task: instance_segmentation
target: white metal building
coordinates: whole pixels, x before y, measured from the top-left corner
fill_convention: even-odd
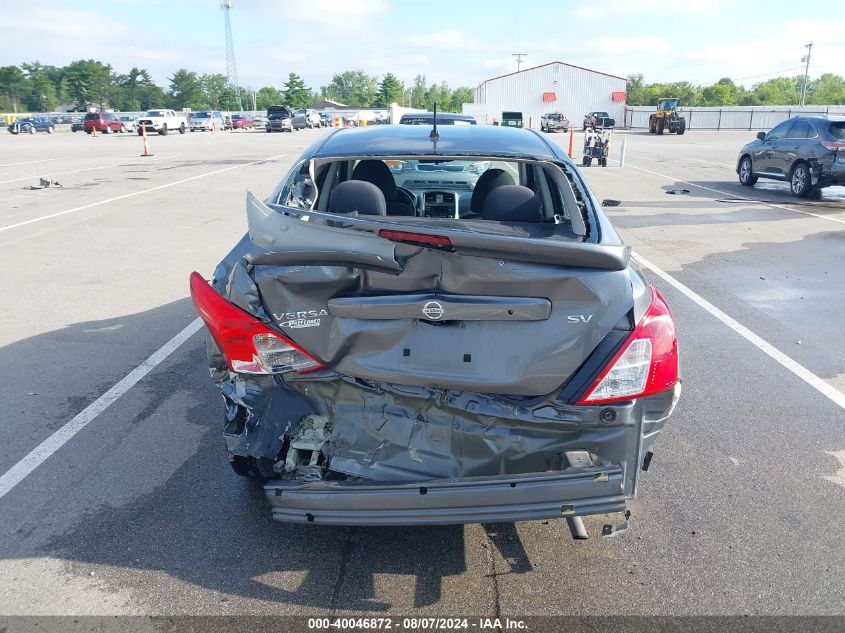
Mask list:
[[[622,126],[626,99],[627,82],[624,78],[556,61],[486,80],[475,89],[475,104],[486,104],[488,122],[501,121],[502,111],[520,111],[523,115],[524,125],[539,128],[541,115],[548,112],[561,112],[566,115],[576,128],[580,129],[585,114],[592,111],[606,111]]]

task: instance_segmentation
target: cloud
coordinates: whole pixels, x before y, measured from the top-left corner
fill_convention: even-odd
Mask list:
[[[641,53],[661,55],[671,51],[671,46],[664,39],[657,37],[602,37],[587,43],[585,48],[590,51],[600,52],[604,55],[626,55],[634,53]]]
[[[467,50],[471,49],[475,49],[479,47],[479,43],[473,40],[457,29],[447,29],[426,34],[408,36],[405,40],[407,44],[417,47],[436,47],[440,49],[448,49],[452,50],[459,49]]]

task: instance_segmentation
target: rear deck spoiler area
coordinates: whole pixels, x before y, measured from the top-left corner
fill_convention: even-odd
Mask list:
[[[277,262],[272,257],[262,256],[275,263],[313,265],[322,260],[338,264],[360,265],[400,272],[401,265],[396,258],[394,241],[377,236],[380,230],[407,230],[410,225],[417,234],[448,237],[453,250],[461,254],[483,257],[499,257],[515,261],[606,270],[624,270],[630,262],[631,247],[623,244],[598,244],[575,241],[552,235],[544,237],[523,237],[516,233],[506,234],[448,227],[431,227],[374,218],[378,216],[350,216],[308,211],[286,207],[279,210],[272,208],[248,191],[247,196],[247,212],[250,240],[271,253],[283,253],[284,262]]]

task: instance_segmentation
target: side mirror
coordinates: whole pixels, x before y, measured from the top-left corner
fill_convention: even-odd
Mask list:
[[[766,133],[761,131],[756,134],[756,138],[762,141],[765,140],[766,134]]]
[[[604,199],[601,203],[602,208],[603,207],[615,207],[620,206],[621,202],[620,200],[610,199]]]

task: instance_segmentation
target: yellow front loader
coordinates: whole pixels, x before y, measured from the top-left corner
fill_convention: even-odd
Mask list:
[[[657,111],[649,117],[649,132],[661,135],[666,131],[670,133],[684,134],[686,129],[686,122],[685,118],[680,116],[677,111],[680,106],[680,100],[676,98],[662,98],[658,100]]]

